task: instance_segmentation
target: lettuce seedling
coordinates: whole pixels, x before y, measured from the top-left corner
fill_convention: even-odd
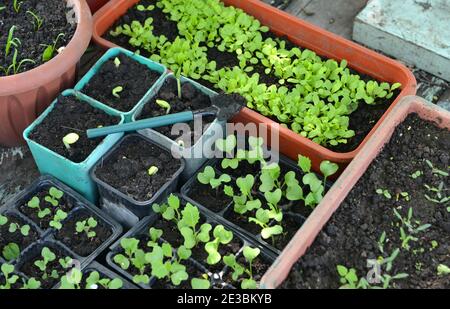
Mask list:
[[[27,207],[38,210],[38,218],[42,219],[51,214],[51,210],[47,208],[41,208],[40,203],[40,199],[36,196],[35,196],[27,203]]]
[[[35,260],[34,264],[42,273],[41,279],[46,280],[50,278],[58,279],[58,273],[56,269],[50,270],[52,269],[48,269],[49,264],[54,261],[56,260],[56,256],[48,247],[44,247],[41,251],[41,255],[42,259],[40,260]],[[67,258],[62,259],[64,258],[59,259],[59,264],[64,268],[68,268],[68,267],[70,263],[69,263],[72,259],[69,257],[65,257]]]
[[[157,245],[158,245],[159,241],[163,234],[163,230],[154,228],[155,227],[151,227],[149,230],[150,241],[148,241],[147,246],[149,247],[153,247]]]
[[[49,190],[49,195],[45,196],[44,200],[52,205],[52,206],[57,207],[59,204],[60,199],[62,198],[64,194],[63,191],[59,190],[55,187],[51,187]]]
[[[181,218],[181,214],[179,210],[180,206],[180,201],[178,197],[172,194],[167,198],[167,203],[161,205],[156,203],[152,205],[152,208],[155,213],[161,214],[164,219],[168,221],[173,221],[177,224]]]
[[[34,23],[35,29],[36,31],[40,31],[39,30],[42,26],[44,20],[35,13],[33,11],[29,10],[26,13],[32,16],[33,20],[33,25]]]
[[[336,163],[333,163],[327,160],[323,161],[322,161],[320,165],[320,170],[324,176],[323,185],[326,186],[326,182],[327,178],[333,175],[338,171],[339,167]]]
[[[158,99],[155,101],[158,106],[166,110],[166,114],[169,114],[171,110],[171,106],[167,101],[159,99]]]
[[[85,289],[98,289],[100,285],[105,289],[118,289],[122,288],[123,284],[122,280],[118,278],[113,279],[105,278],[100,278],[100,274],[96,271],[92,271],[86,279],[86,284]],[[80,269],[73,268],[69,273],[62,277],[60,281],[61,285],[60,284],[60,289],[81,289],[81,283],[83,278],[83,274]]]
[[[211,287],[211,283],[209,279],[199,278],[194,278],[192,279],[191,280],[191,285],[192,289],[208,289]]]
[[[447,266],[443,264],[439,264],[437,268],[437,272],[439,276],[450,275],[450,267]]]
[[[234,195],[232,187],[227,187],[225,193],[233,197],[234,205],[234,211],[237,213],[242,215],[250,211],[260,208],[262,204],[260,200],[252,196],[252,190],[255,182],[254,175],[248,175],[245,177],[241,177],[236,180],[236,184],[240,190],[241,195]]]
[[[67,217],[67,213],[60,209],[58,209],[55,215],[51,221],[49,223],[50,227],[60,230],[62,227],[62,221],[66,219]]]
[[[49,45],[43,44],[40,45],[45,47],[44,51],[42,55],[42,61],[45,62],[46,62],[52,59],[54,55],[56,48],[56,46],[60,38],[65,36],[65,34],[63,33],[59,33],[55,40],[52,42],[54,43]]]
[[[1,265],[0,269],[3,275],[5,281],[4,285],[0,285],[0,289],[11,289],[14,284],[19,280],[19,276],[13,274],[14,270],[14,266],[7,263],[5,263]]]
[[[2,254],[6,261],[12,261],[18,258],[20,254],[20,250],[19,246],[15,243],[9,243],[3,248],[2,253]]]
[[[23,281],[23,285],[21,289],[39,289],[41,286],[41,282],[37,281],[35,278],[31,278],[26,281],[24,280],[26,279],[22,279]]]
[[[78,134],[74,133],[70,133],[66,135],[65,135],[62,140],[64,145],[66,148],[66,149],[70,150],[71,147],[70,146],[74,144],[78,141],[80,137]]]
[[[117,57],[115,57],[114,62],[115,67],[118,68],[120,67],[121,62],[119,58]]]
[[[154,10],[155,6],[153,5],[148,5],[147,7],[143,5],[137,5],[136,8],[137,10],[142,12],[145,11],[150,11]]]
[[[218,250],[220,244],[225,245],[231,242],[233,238],[233,233],[225,229],[224,225],[217,225],[214,229],[213,233],[214,239],[211,241],[205,244],[205,249],[208,254],[207,263],[210,265],[214,265],[220,262],[221,258],[222,258]]]
[[[197,178],[200,183],[206,185],[210,185],[212,189],[216,189],[224,183],[228,183],[231,181],[231,177],[229,175],[225,174],[220,175],[219,178],[216,178],[216,174],[214,168],[210,166],[206,166],[203,172],[198,173]]]
[[[120,98],[120,93],[125,89],[121,86],[116,86],[116,87],[112,89],[112,95],[117,98]]]
[[[181,220],[177,223],[178,228],[184,239],[184,245],[187,249],[191,249],[195,247],[199,242],[206,243],[210,240],[210,234],[209,234],[212,229],[212,225],[205,223],[198,227],[200,220],[200,213],[198,208],[189,203],[188,202],[182,211],[181,210],[182,215]]]
[[[282,222],[283,214],[272,208],[270,209],[265,209],[261,208],[256,211],[256,217],[250,217],[249,222],[255,223],[261,227],[261,237],[264,239],[272,238],[272,243],[276,243],[275,242],[274,236],[279,235],[283,233],[283,227],[278,224],[271,224],[272,220],[274,220],[277,222]]]
[[[146,269],[149,264],[149,261],[144,251],[138,248],[139,240],[134,238],[125,238],[120,241],[121,246],[124,250],[125,254],[118,254],[113,257],[114,262],[119,265],[122,269],[127,270],[129,269],[130,265],[137,269],[138,273],[133,278],[133,282],[137,284],[141,283],[148,284],[151,278],[145,273]]]
[[[253,274],[253,261],[258,257],[260,253],[260,249],[256,248],[252,248],[246,245],[243,250],[243,254],[246,262],[249,265],[246,267],[238,263],[234,254],[231,254],[224,257],[224,261],[225,265],[229,266],[233,271],[232,276],[232,281],[236,281],[244,274],[249,277],[242,280],[241,285],[241,289],[257,289],[257,283],[254,279]]]
[[[97,233],[93,230],[97,227],[98,223],[93,217],[90,217],[86,220],[76,222],[76,233],[80,233],[84,232],[88,239],[90,239],[95,238],[96,234]]]
[[[20,231],[20,233],[24,236],[28,236],[31,228],[30,227],[28,224],[25,224],[21,226],[20,224],[11,222],[9,226],[8,231],[11,233],[15,233],[16,231]],[[8,223],[8,218],[5,216],[0,215],[0,226],[2,226]]]
[[[165,243],[161,246],[158,245],[154,247],[152,252],[146,255],[146,259],[150,262],[152,271],[150,274],[160,280],[170,281],[173,285],[178,286],[189,278],[188,274],[184,265],[180,264],[178,260],[171,259],[173,250],[169,243]]]
[[[305,206],[315,207],[316,205],[320,203],[323,197],[324,187],[323,183],[318,179],[317,175],[311,172],[311,160],[304,156],[299,155],[298,161],[298,165],[305,174],[302,179],[303,185],[308,185],[310,189],[310,193],[306,196],[304,200],[305,202]]]
[[[159,170],[160,169],[156,166],[151,166],[148,170],[147,172],[149,176],[152,176],[156,174]]]
[[[220,151],[224,153],[228,156],[232,157],[234,149],[236,148],[237,144],[237,140],[235,135],[230,135],[223,139],[218,139],[215,143],[216,148]],[[230,168],[235,169],[238,167],[240,160],[238,156],[231,158],[226,158],[222,159],[221,164],[221,165],[223,169]]]

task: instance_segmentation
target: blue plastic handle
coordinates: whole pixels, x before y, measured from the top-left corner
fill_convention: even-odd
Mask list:
[[[90,129],[87,130],[87,138],[94,138],[104,136],[115,133],[129,132],[134,131],[145,129],[155,128],[173,124],[192,121],[194,119],[194,115],[192,111],[183,112],[140,120],[134,122],[105,127]]]

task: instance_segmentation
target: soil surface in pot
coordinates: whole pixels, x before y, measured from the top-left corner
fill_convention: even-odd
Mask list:
[[[82,257],[86,257],[92,253],[104,243],[112,234],[111,228],[102,220],[88,211],[82,210],[72,215],[68,220],[64,221],[61,229],[55,233],[55,238],[63,243],[74,252]],[[87,221],[91,217],[97,221],[97,227],[89,229],[89,232],[93,231],[97,234],[93,237],[88,237],[86,232],[77,233],[76,228],[77,222]]]
[[[388,258],[398,247],[401,251],[392,263],[392,271],[387,271],[383,265],[381,275],[409,274],[407,278],[394,280],[390,283],[390,288],[450,288],[450,277],[439,275],[437,269],[440,264],[450,265],[450,220],[449,203],[430,202],[429,198],[437,199],[437,192],[433,192],[432,188],[441,189],[441,198],[447,196],[450,184],[449,170],[450,158],[450,131],[436,127],[433,123],[422,120],[416,114],[412,114],[401,124],[397,127],[391,139],[384,148],[349,194],[307,252],[298,262],[283,285],[284,288],[337,288],[341,286],[337,265],[355,269],[358,278],[364,278],[370,270],[367,266],[367,259]],[[403,243],[400,234],[400,228],[415,238]],[[430,223],[428,228],[422,231],[417,231],[419,227]],[[387,190],[388,194],[376,194],[378,189]],[[394,208],[403,219],[403,223],[394,212]],[[385,241],[380,241],[384,231],[386,234]],[[407,227],[406,222],[413,226],[412,231]],[[408,221],[408,212],[413,216]],[[428,162],[439,171],[433,170]],[[374,286],[382,286],[374,282]]]
[[[13,0],[1,2],[5,9],[0,10],[0,50],[2,50],[2,57],[0,57],[0,67],[8,69],[13,63],[15,49],[17,52],[16,73],[12,68],[8,75],[0,68],[0,76],[12,75],[30,70],[39,66],[44,63],[43,55],[48,45],[52,46],[56,43],[53,56],[57,56],[59,48],[67,46],[74,34],[76,29],[76,23],[69,23],[67,17],[73,15],[70,8],[66,7],[66,1],[56,0],[48,0],[44,1],[38,0],[16,1],[21,4],[17,13],[14,9]],[[12,37],[21,40],[16,42],[16,47],[12,46],[7,56],[5,51],[11,27],[15,27],[12,32]],[[42,20],[42,25],[38,28],[38,24],[37,19]],[[58,38],[59,33],[64,35]],[[21,62],[26,59],[31,60]]]
[[[91,274],[95,271],[100,274],[100,280],[107,279],[112,280],[116,278],[111,278],[105,275],[99,271],[94,269],[94,270],[83,271],[83,276],[81,284],[80,283],[81,287],[82,287],[86,289],[90,288],[91,289],[104,290],[106,289],[102,284],[98,283],[97,282],[96,287],[92,287],[92,288],[87,286],[87,280]],[[119,279],[123,281],[123,280],[119,278]]]
[[[186,280],[181,282],[180,285],[176,286],[171,282],[169,281],[165,281],[159,280],[154,283],[151,287],[153,289],[192,289],[191,284],[191,279],[194,278],[202,278],[205,273],[205,272],[198,267],[194,266],[193,262],[186,261],[188,262],[181,263],[186,266],[186,271],[189,275],[189,279]]]
[[[125,55],[119,55],[119,56],[108,60],[101,66],[99,70],[84,87],[81,91],[85,94],[93,98],[102,103],[122,112],[130,112],[139,102],[162,74],[151,70],[145,65],[140,63]],[[124,89],[114,96],[113,90],[117,87],[121,87]],[[116,65],[115,60],[117,58],[120,62],[120,66]]]
[[[272,264],[268,262],[260,256],[258,256],[252,263],[252,269],[253,279],[258,283],[260,281],[271,265]],[[242,280],[247,278],[246,275],[241,276],[237,281],[232,281],[232,275],[233,271],[230,269],[227,270],[223,277],[223,281],[231,285],[236,288],[240,289]],[[249,264],[245,259],[242,254],[236,258],[239,264],[248,268]]]
[[[31,278],[32,277],[41,282],[41,289],[49,289],[55,286],[59,281],[62,276],[66,275],[67,270],[62,267],[59,260],[69,257],[66,252],[57,247],[53,246],[47,246],[56,256],[55,260],[48,262],[47,267],[46,265],[47,278],[43,280],[44,273],[34,263],[39,260],[43,260],[41,252],[44,247],[34,248],[31,250],[36,250],[26,255],[24,255],[25,261],[20,267],[19,271]],[[54,271],[56,271],[58,276],[59,277],[55,279],[49,275]]]
[[[120,118],[109,115],[101,110],[97,109],[73,96],[59,96],[58,100],[53,109],[41,123],[34,128],[30,135],[30,139],[68,159],[76,163],[83,162],[95,149],[103,140],[103,138],[88,139],[86,135],[86,129],[96,128],[100,126],[108,126],[120,123]],[[79,140],[68,148],[64,144],[62,140],[66,135],[71,133],[75,133],[79,135]]]
[[[30,199],[35,196],[39,198],[40,202],[40,208],[42,209],[47,208],[51,210],[51,214],[48,215],[43,218],[39,218],[38,213],[40,210],[28,207],[28,200],[19,206],[19,211],[25,215],[35,223],[42,229],[45,230],[49,228],[49,222],[52,220],[58,209],[60,209],[68,214],[74,207],[73,201],[64,194],[61,199],[60,198],[57,208],[45,200],[45,197],[49,195],[49,188],[45,188],[40,191],[34,194]]]
[[[202,184],[196,179],[192,184],[192,185],[187,195],[189,197],[201,205],[216,213],[218,213],[225,209],[233,200],[228,196],[224,193],[222,185],[216,189],[212,189],[210,185],[206,185]]]
[[[120,145],[109,157],[103,164],[97,167],[96,176],[103,181],[129,197],[137,201],[148,201],[161,189],[163,185],[170,181],[181,166],[181,160],[175,160],[169,152],[164,150],[137,136],[132,136],[123,141]],[[155,166],[159,169],[155,175],[149,176],[148,169],[153,166]]]
[[[4,247],[10,243],[14,243],[18,245],[21,252],[32,243],[36,241],[39,237],[39,235],[35,228],[24,220],[18,216],[13,214],[6,214],[5,217],[7,217],[8,221],[4,226],[0,226],[0,255],[1,257]],[[26,225],[30,226],[29,232],[27,236],[23,236],[20,231],[21,226],[22,227]],[[19,226],[16,231],[12,233],[9,230],[11,224]]]
[[[145,104],[141,113],[137,120],[167,115],[167,110],[157,104],[157,100],[163,100],[170,104],[170,110],[169,114],[179,113],[185,111],[194,111],[206,108],[211,106],[211,101],[210,97],[199,90],[192,84],[188,82],[183,83],[181,90],[182,98],[178,98],[178,88],[176,78],[170,78],[165,81],[163,85],[156,95],[149,102]],[[173,140],[182,140],[186,148],[193,146],[214,119],[214,117],[207,116],[202,119],[200,130],[195,130],[194,121],[186,123],[169,126],[160,127],[154,129]],[[185,129],[179,125],[190,126],[187,132],[183,130],[178,130],[178,128]]]
[[[176,22],[170,20],[168,11],[167,14],[157,7],[149,11],[140,11],[133,5],[125,14],[121,16],[105,34],[104,36],[107,40],[131,50],[139,49],[142,54],[148,56],[152,55],[144,49],[135,47],[129,43],[130,38],[124,35],[112,36],[109,30],[113,30],[117,27],[126,24],[130,25],[132,21],[137,20],[143,24],[147,18],[153,18],[153,24],[154,28],[151,32],[156,36],[165,36],[169,42],[174,42],[177,37],[184,38],[184,36],[179,33]],[[360,144],[382,116],[386,110],[394,101],[400,91],[396,90],[392,98],[388,99],[377,98],[376,104],[370,105],[361,101],[356,111],[349,115],[349,129],[355,131],[355,136],[351,138],[347,139],[347,143],[343,143],[336,146],[327,145],[326,147],[333,151],[340,152],[349,152],[355,150]],[[206,48],[206,54],[209,62],[216,61],[216,70],[224,69],[232,69],[239,66],[239,60],[236,52],[220,51],[217,46],[209,47],[203,41],[200,45]],[[259,74],[259,84],[273,85],[278,88],[282,86],[287,88],[289,92],[294,89],[297,85],[286,81],[281,85],[280,78],[272,72],[266,73],[267,67],[260,63],[252,64],[253,70],[247,75]],[[285,36],[279,36],[271,31],[261,33],[262,40],[270,39],[276,42],[283,42],[285,50],[290,50],[298,47],[301,51],[305,50],[292,42]],[[350,73],[358,75],[364,81],[375,80],[372,77],[355,71],[349,68]],[[216,88],[216,85],[201,77],[198,82],[207,87],[212,89]],[[143,0],[138,3],[145,6],[158,4],[158,0]],[[280,122],[275,115],[268,117],[276,122]],[[159,54],[161,52],[156,48],[152,54]],[[285,123],[291,128],[292,122]],[[328,59],[320,57],[324,63]]]

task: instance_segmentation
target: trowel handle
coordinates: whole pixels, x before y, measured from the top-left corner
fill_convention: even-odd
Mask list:
[[[94,138],[104,136],[115,133],[129,132],[134,131],[145,129],[162,127],[163,126],[192,121],[194,119],[194,115],[192,111],[183,112],[150,118],[144,119],[129,123],[110,126],[92,129],[87,129],[87,138]]]

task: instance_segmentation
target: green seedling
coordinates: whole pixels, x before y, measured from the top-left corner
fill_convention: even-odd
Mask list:
[[[163,204],[153,204],[152,207],[153,211],[162,215],[163,218],[168,221],[173,221],[177,224],[181,219],[181,214],[179,209],[180,207],[180,201],[178,197],[172,194],[167,198],[167,203]]]
[[[449,173],[447,172],[434,167],[434,166],[430,160],[425,160],[426,163],[432,171],[432,174],[439,176],[448,177],[449,175]]]
[[[42,219],[51,214],[51,210],[47,208],[41,208],[40,203],[40,199],[36,196],[35,196],[27,203],[27,207],[38,210],[38,218]]]
[[[62,140],[65,147],[69,150],[71,149],[71,145],[75,144],[79,139],[80,137],[78,134],[74,133],[70,133],[66,135],[65,135]]]
[[[418,238],[414,236],[430,228],[432,226],[429,224],[423,224],[422,226],[419,220],[413,220],[413,209],[409,208],[407,215],[404,219],[399,212],[394,208],[393,210],[395,215],[401,223],[400,230],[400,238],[402,242],[402,248],[403,248],[409,251],[410,249],[410,242],[412,241],[414,242],[418,240]]]
[[[14,32],[17,27],[13,25],[9,30],[7,39],[5,47],[5,57],[7,57],[8,56],[10,52],[12,47],[16,48],[16,50],[21,43],[21,42],[18,38],[14,37]]]
[[[403,198],[406,201],[410,201],[410,196],[408,192],[401,192],[396,194],[396,201],[398,201]]]
[[[166,114],[169,114],[171,110],[171,105],[167,101],[159,99],[158,99],[155,101],[158,106],[166,110]]]
[[[42,273],[41,279],[46,280],[51,278],[56,279],[59,277],[58,272],[56,269],[49,269],[48,265],[56,260],[56,256],[48,247],[44,247],[41,251],[41,260],[37,260],[34,262],[34,266],[36,266]],[[67,257],[63,259],[59,259],[59,264],[64,268],[68,268],[68,264],[72,259],[68,257]]]
[[[320,170],[324,176],[324,185],[325,187],[326,183],[327,178],[333,175],[338,171],[339,167],[336,163],[333,163],[327,160],[323,161],[322,161],[320,165]]]
[[[4,6],[0,6],[0,12],[6,9],[6,7]]]
[[[113,88],[112,93],[113,96],[117,98],[120,98],[120,93],[125,89],[121,86],[115,86],[117,87]]]
[[[16,13],[19,13],[21,7],[23,3],[23,1],[13,0],[13,8]]]
[[[160,239],[163,234],[163,230],[154,228],[155,227],[151,227],[149,230],[150,241],[147,244],[148,247],[153,247],[157,245],[158,245]]]
[[[63,33],[59,33],[55,40],[54,39],[53,44],[48,45],[44,44],[41,44],[41,46],[45,47],[44,51],[42,55],[42,61],[45,62],[46,62],[52,59],[56,50],[56,47],[60,38],[65,36],[65,34]]]
[[[216,148],[220,151],[224,153],[228,156],[232,156],[233,152],[237,145],[237,140],[235,135],[230,135],[223,139],[218,139],[215,143]],[[238,157],[236,158],[226,158],[222,159],[221,164],[222,168],[225,169],[230,168],[235,169],[238,167],[240,159]]]
[[[114,60],[114,64],[116,68],[119,68],[121,64],[121,62],[119,58],[117,56]]]
[[[18,61],[18,52],[16,48],[15,47],[12,59],[12,63],[7,67],[0,66],[0,70],[3,71],[6,76],[13,74],[18,74],[24,64],[29,63],[34,63],[36,62],[30,59],[23,59],[20,61]]]
[[[120,242],[125,254],[118,254],[113,257],[113,261],[117,264],[123,269],[128,270],[131,266],[137,270],[138,274],[134,275],[133,280],[134,283],[139,284],[139,283],[148,284],[150,280],[150,276],[146,272],[147,268],[149,265],[149,261],[146,256],[146,253],[141,249],[139,249],[139,240],[134,238],[123,238]]]
[[[417,171],[410,175],[412,176],[409,176],[413,179],[417,179],[419,177],[423,175],[423,172],[419,170]]]
[[[258,198],[254,198],[252,194],[252,190],[255,182],[255,179],[253,175],[248,175],[245,177],[240,177],[236,180],[236,184],[240,191],[242,195],[234,195],[232,188],[228,186],[224,192],[229,195],[233,196],[234,206],[234,211],[239,214],[242,215],[253,210],[256,210],[260,208],[262,204]]]
[[[303,184],[309,186],[310,192],[304,199],[305,206],[309,206],[313,208],[320,203],[323,197],[324,189],[325,189],[323,183],[311,170],[311,160],[305,156],[299,155],[297,164],[305,174],[302,179]],[[327,163],[323,165],[323,166],[327,173],[331,173],[334,170],[333,163]]]
[[[260,249],[256,248],[252,248],[246,245],[243,250],[243,254],[245,261],[248,265],[247,267],[242,265],[237,262],[236,256],[232,254],[228,255],[223,258],[225,265],[229,266],[233,271],[232,276],[232,280],[236,281],[244,275],[247,277],[241,281],[241,289],[257,289],[257,283],[254,279],[253,274],[253,261],[258,257],[260,253]]]
[[[213,233],[214,239],[211,241],[205,244],[205,251],[208,253],[207,262],[210,265],[214,265],[220,262],[222,258],[219,252],[219,246],[229,244],[233,239],[233,233],[225,229],[224,225],[218,225],[214,228]]]
[[[62,221],[66,219],[67,217],[67,213],[60,209],[59,208],[56,212],[55,216],[53,218],[49,223],[50,227],[59,230],[62,228]]]
[[[2,254],[6,261],[12,261],[18,258],[20,254],[20,250],[19,246],[15,243],[9,243],[3,248],[2,253]]]
[[[137,5],[136,8],[137,10],[142,12],[145,11],[151,11],[155,9],[155,6],[153,5],[143,6],[145,5]]]
[[[28,236],[29,234],[30,229],[31,229],[29,225],[27,224],[22,225],[22,226],[18,223],[11,222],[9,225],[8,231],[11,233],[15,233],[16,231],[20,231],[20,233],[24,236]],[[0,226],[3,226],[7,224],[8,223],[8,219],[6,216],[0,215]]]
[[[153,248],[152,252],[147,254],[146,258],[149,262],[151,266],[151,275],[159,280],[163,280],[171,282],[174,286],[178,286],[184,281],[188,280],[189,276],[184,265],[180,264],[179,260],[184,260],[188,256],[179,255],[177,260],[172,259],[172,254],[173,250],[170,244],[165,243],[161,246],[158,245]],[[181,251],[181,252],[185,253],[190,251]],[[180,250],[176,251],[180,252]]]
[[[450,267],[447,266],[443,264],[439,264],[437,268],[437,272],[439,276],[450,275]]]
[[[105,289],[121,289],[123,285],[123,281],[118,278],[113,279],[105,278],[101,278],[99,273],[96,271],[92,271],[86,279],[85,289],[97,289],[101,287]],[[81,289],[82,287],[81,285],[83,277],[83,273],[79,269],[73,268],[70,272],[61,278],[60,283],[60,289]]]
[[[378,247],[380,252],[383,253],[384,253],[384,245],[386,242],[387,241],[386,237],[386,233],[384,230],[378,241]]]
[[[223,174],[216,178],[216,173],[213,167],[209,166],[206,166],[203,172],[198,173],[197,178],[198,181],[202,184],[206,185],[210,185],[212,189],[216,189],[224,183],[228,183],[231,181],[231,177],[227,174]]]
[[[32,16],[33,20],[33,24],[34,24],[36,32],[37,31],[39,31],[43,24],[43,18],[39,17],[37,14],[32,11],[28,10],[26,13]]]
[[[154,176],[159,170],[157,166],[151,166],[148,170],[148,175],[150,176]]]
[[[41,283],[34,278],[31,278],[26,281],[25,279],[21,279],[23,280],[23,285],[21,289],[39,289],[41,287]]]
[[[88,219],[81,221],[76,222],[76,232],[79,233],[85,233],[88,239],[91,239],[96,237],[96,232],[93,230],[97,227],[98,223],[93,217],[89,217]]]
[[[438,204],[444,204],[450,201],[450,196],[444,196],[444,192],[447,191],[444,187],[444,183],[445,182],[441,181],[438,187],[433,187],[426,184],[424,184],[424,185],[427,190],[435,195],[435,197],[431,197],[429,194],[425,194],[424,197],[431,202]]]
[[[210,241],[210,232],[212,229],[212,225],[205,223],[198,227],[200,220],[200,213],[197,207],[189,203],[188,202],[181,212],[182,216],[180,220],[177,224],[178,228],[184,239],[184,246],[188,249],[194,248],[197,244],[202,243],[206,243]]]
[[[14,270],[14,266],[7,263],[5,263],[1,265],[0,269],[3,275],[4,279],[4,284],[0,285],[0,289],[11,289],[13,285],[15,285],[19,279],[19,276],[13,274]]]
[[[207,275],[204,275],[208,278],[195,278],[191,279],[191,285],[192,289],[208,289],[211,287],[211,283]]]
[[[63,191],[56,189],[58,188],[52,187],[49,190],[49,195],[45,196],[45,201],[49,203],[54,207],[56,207],[58,206],[60,201],[64,194]]]
[[[379,195],[383,195],[385,198],[390,199],[392,198],[392,196],[390,192],[388,191],[390,190],[384,189],[377,189],[376,192]]]

